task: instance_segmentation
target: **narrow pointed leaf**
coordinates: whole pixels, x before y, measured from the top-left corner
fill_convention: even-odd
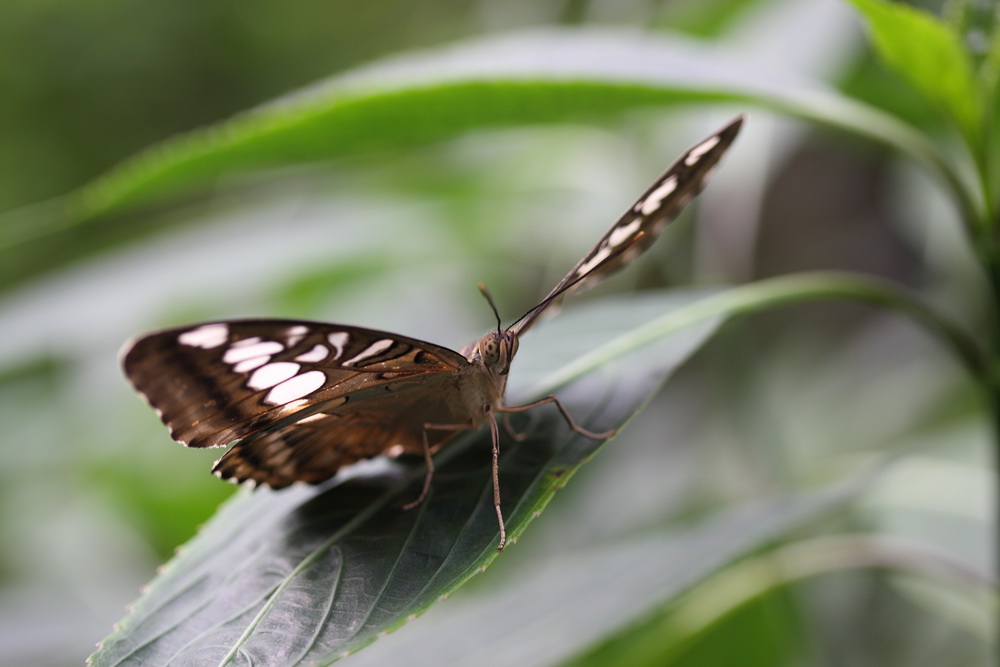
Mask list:
[[[606,29],[542,30],[485,38],[423,52],[409,53],[342,74],[218,124],[168,140],[140,154],[68,196],[8,214],[0,221],[0,248],[10,247],[141,205],[216,186],[224,176],[432,143],[476,129],[540,123],[599,120],[633,108],[723,101],[756,104],[832,125],[892,146],[916,159],[952,188],[963,201],[972,199],[947,159],[919,133],[885,113],[844,97],[815,81],[806,81],[787,73],[756,69],[725,52],[672,36]]]
[[[948,113],[973,147],[978,146],[981,137],[982,99],[970,56],[963,45],[961,36],[929,13],[902,3],[882,0],[851,0],[852,4],[862,13],[867,22],[875,48],[884,63],[926,98]]]

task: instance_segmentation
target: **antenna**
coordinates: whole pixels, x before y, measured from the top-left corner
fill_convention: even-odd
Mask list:
[[[605,266],[612,260],[622,255],[647,234],[640,230],[635,236],[618,247],[589,271],[575,275],[571,280],[572,272],[559,284],[539,303],[533,307],[512,323],[507,329],[508,331],[524,320],[528,320],[529,325],[539,313],[551,303],[582,282],[594,275],[600,273],[601,268]]]
[[[477,286],[479,290],[490,306],[495,316],[497,323],[497,331],[500,332],[502,324],[500,315],[493,299],[485,284],[481,282]]]

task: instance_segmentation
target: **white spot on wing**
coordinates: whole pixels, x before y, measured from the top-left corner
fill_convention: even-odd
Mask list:
[[[260,337],[254,336],[255,337],[250,337],[233,342],[231,346],[234,347],[242,347],[255,344],[261,341]]]
[[[272,405],[282,405],[302,398],[321,388],[326,381],[326,375],[320,370],[312,370],[305,373],[292,377],[281,382],[272,388],[263,401]],[[290,364],[296,366],[298,364]]]
[[[309,330],[305,325],[294,325],[287,330],[287,342],[289,347],[297,345],[307,334]]]
[[[287,380],[297,374],[300,368],[299,364],[291,362],[274,362],[263,366],[257,369],[248,380],[247,385],[250,389],[259,390],[267,389]]]
[[[310,415],[298,421],[297,423],[301,424],[323,420],[329,416],[325,413],[320,412]]]
[[[293,400],[285,404],[281,408],[282,412],[287,413],[292,412],[310,403],[307,399],[301,398],[303,399]],[[294,378],[286,382],[291,382],[297,378]],[[270,392],[273,393],[277,388],[277,387]]]
[[[239,362],[257,357],[265,357],[282,352],[285,348],[282,344],[276,341],[266,341],[238,347],[234,345],[227,350],[223,356],[224,363],[234,364]]]
[[[721,141],[718,135],[711,137],[692,149],[684,161],[685,165],[692,166],[705,154],[711,150]]]
[[[183,345],[205,349],[210,349],[221,346],[227,341],[229,333],[228,326],[222,323],[204,325],[180,334],[177,340]]]
[[[337,360],[343,353],[345,347],[349,341],[350,335],[346,332],[335,332],[328,334],[327,339],[335,349],[335,353],[331,359]]]
[[[391,339],[380,339],[372,344],[350,359],[343,362],[342,366],[349,366],[363,360],[377,355],[392,346],[393,342]]]
[[[608,246],[604,246],[599,249],[592,258],[578,269],[576,273],[577,276],[582,276],[587,274],[603,261],[612,253]]]
[[[248,372],[265,364],[270,360],[270,356],[260,356],[238,362],[232,368],[233,372],[240,373]]]
[[[302,362],[315,363],[323,361],[328,356],[329,352],[328,348],[321,344],[317,344],[309,351],[295,357],[295,361]]]
[[[639,212],[645,215],[649,215],[658,209],[662,204],[663,200],[673,192],[677,186],[677,175],[673,174],[667,179],[641,202],[638,208]]]
[[[637,218],[628,224],[617,228],[612,231],[608,238],[608,245],[612,248],[616,248],[631,237],[641,226],[641,219]]]

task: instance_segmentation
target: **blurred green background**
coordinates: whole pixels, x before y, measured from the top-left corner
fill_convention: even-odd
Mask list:
[[[485,280],[508,320],[532,305],[676,155],[741,111],[751,113],[743,135],[696,209],[677,223],[645,260],[599,290],[604,294],[676,285],[736,283],[808,269],[846,269],[899,281],[975,328],[983,318],[983,283],[955,223],[956,213],[927,175],[878,144],[743,104],[644,107],[583,121],[478,130],[404,149],[381,146],[340,158],[224,178],[188,197],[106,217],[101,224],[4,248],[0,262],[22,262],[0,292],[0,664],[79,665],[155,571],[233,489],[207,473],[218,452],[184,451],[133,393],[117,371],[116,351],[128,337],[167,324],[240,316],[302,317],[384,328],[458,348],[493,324],[474,286]],[[29,230],[47,215],[36,204],[72,191],[151,144],[222,120],[304,86],[386,56],[539,27],[627,29],[704,40],[781,78],[820,81],[935,132],[936,116],[872,59],[858,19],[845,3],[764,0],[550,0],[410,2],[149,2],[44,0],[0,4],[0,225]],[[970,381],[937,342],[900,316],[850,304],[816,304],[759,315],[728,327],[703,349],[632,426],[635,436],[608,446],[555,501],[545,516],[466,593],[477,597],[587,544],[666,526],[687,527],[720,510],[817,486],[885,458],[889,469],[845,511],[787,540],[860,533],[910,540],[980,572],[993,571],[995,479],[989,469],[989,437]],[[832,567],[770,592],[690,637],[681,655],[659,656],[654,647],[630,664],[986,665],[992,657],[990,620],[971,593],[888,567]],[[659,633],[655,619],[605,647],[606,657],[627,656]],[[356,656],[377,663],[380,649],[434,624],[435,611]]]

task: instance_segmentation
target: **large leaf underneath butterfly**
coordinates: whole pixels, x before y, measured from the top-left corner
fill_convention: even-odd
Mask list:
[[[618,539],[579,544],[552,557],[528,563],[522,558],[516,577],[508,577],[499,585],[467,592],[433,608],[417,627],[407,627],[350,658],[350,667],[473,665],[551,665],[585,667],[612,665],[678,665],[672,658],[689,655],[693,639],[745,597],[761,591],[751,585],[733,585],[734,578],[715,575],[735,561],[748,559],[759,586],[775,585],[760,573],[761,565],[773,572],[776,562],[763,555],[764,563],[754,563],[751,556],[822,519],[870,488],[874,470],[865,470],[829,487],[756,502],[740,499],[737,509],[717,509],[667,525],[646,526],[640,531],[617,530]],[[688,665],[745,664],[717,656],[718,660],[679,661]],[[774,622],[773,607],[767,606],[766,622]],[[756,659],[751,664],[790,664]],[[703,582],[693,599],[686,596]],[[573,512],[581,518],[587,513],[581,508]],[[681,624],[685,630],[672,633]]]
[[[408,483],[398,483],[398,477],[361,477],[320,487],[297,486],[278,492],[262,489],[236,496],[166,568],[93,658],[95,664],[163,664],[266,665],[327,664],[368,643],[453,590],[496,557],[497,526],[492,500],[489,433],[483,429],[467,433],[437,455],[438,472],[428,498],[419,508],[404,513],[399,508],[418,494],[423,471],[411,471]],[[528,436],[522,441],[503,440],[500,476],[510,532],[515,539],[600,443],[569,432],[551,405],[528,414],[515,415],[515,425]],[[668,375],[707,339],[717,323],[711,321],[621,355],[608,357],[600,367],[559,391],[568,407],[586,427],[620,426],[643,404]],[[535,378],[553,377],[565,360],[612,349],[609,344],[640,326],[700,297],[704,292],[653,296],[634,300],[580,305],[535,333]],[[587,336],[568,336],[571,331],[587,332]],[[530,398],[516,389],[518,399]]]

